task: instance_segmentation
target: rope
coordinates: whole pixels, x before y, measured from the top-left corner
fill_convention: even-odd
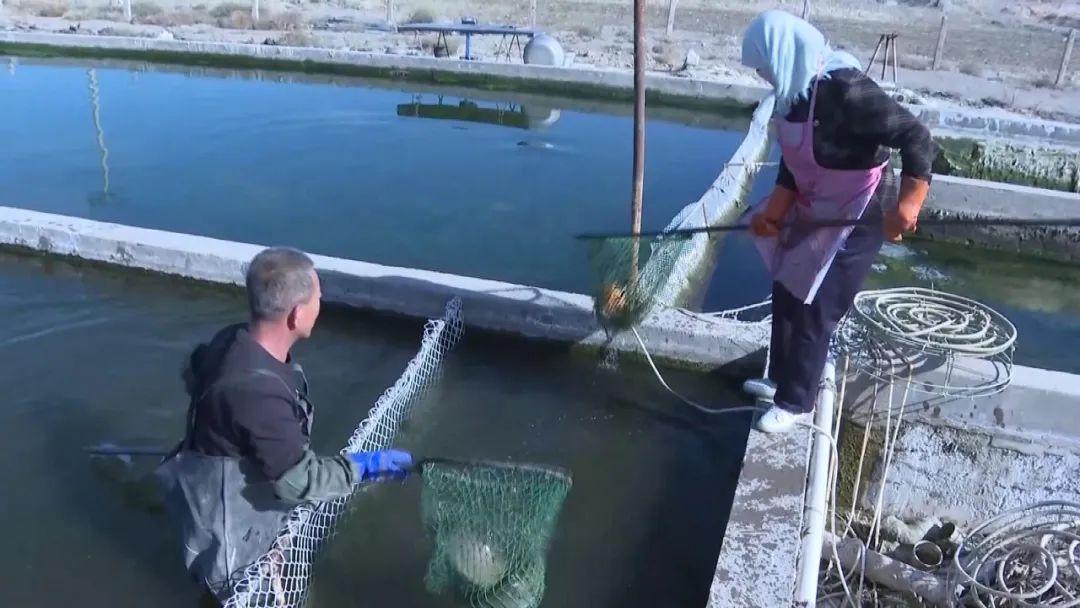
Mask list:
[[[672,395],[700,412],[711,415],[721,415],[739,413],[750,411],[763,413],[769,409],[759,406],[744,406],[720,409],[706,407],[680,394],[669,385],[654,361],[636,327],[630,328],[658,382]],[[828,473],[827,492],[833,517],[829,517],[831,533],[836,536],[837,491],[836,486],[839,476],[839,455],[836,439],[831,432],[810,422],[797,421],[796,425],[811,430],[828,441],[831,454]],[[832,543],[832,559],[838,570],[847,600],[856,605],[842,569],[836,544]]]

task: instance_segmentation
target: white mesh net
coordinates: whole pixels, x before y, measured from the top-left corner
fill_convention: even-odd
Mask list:
[[[308,595],[313,563],[321,547],[333,535],[337,522],[347,510],[352,496],[322,503],[305,503],[294,508],[282,530],[267,552],[247,569],[233,587],[233,592],[224,608],[297,608],[304,605]],[[438,380],[444,358],[460,338],[462,331],[461,302],[456,298],[448,302],[444,318],[426,323],[421,347],[396,383],[384,392],[355,431],[342,451],[375,451],[390,447],[402,422]]]

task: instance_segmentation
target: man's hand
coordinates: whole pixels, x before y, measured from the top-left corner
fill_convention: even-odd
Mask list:
[[[362,483],[392,479],[401,480],[406,478],[411,471],[413,462],[410,454],[406,452],[397,450],[389,450],[373,452],[358,452],[348,453],[348,457],[354,462],[358,471],[358,481]]]
[[[891,242],[901,242],[904,233],[916,231],[919,214],[929,190],[929,183],[924,180],[906,176],[902,178],[897,209],[885,214],[883,226],[884,237]]]

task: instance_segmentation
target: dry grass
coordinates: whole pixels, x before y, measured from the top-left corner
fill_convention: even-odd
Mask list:
[[[964,62],[959,65],[958,71],[963,74],[981,78],[986,78],[990,71],[983,65],[970,62]]]
[[[932,58],[926,56],[905,54],[899,57],[899,62],[900,66],[906,69],[925,71],[932,69]]]
[[[147,0],[141,0],[131,5],[132,16],[134,20],[142,21],[148,18],[162,15],[165,11],[162,7],[155,3]]]
[[[67,7],[66,3],[43,0],[34,0],[27,2],[23,2],[18,6],[22,11],[42,17],[62,17],[67,11]]]
[[[291,31],[301,29],[304,25],[304,20],[302,14],[298,11],[283,11],[285,12],[275,13],[261,19],[258,24],[260,28],[267,29]]]
[[[149,17],[142,20],[146,24],[164,27],[170,27],[192,25],[200,23],[207,23],[212,21],[207,13],[203,11],[193,9],[188,11],[175,11]]]
[[[316,40],[310,31],[306,30],[289,30],[278,38],[278,42],[282,45],[300,47],[309,47],[316,46]]]
[[[580,24],[573,27],[571,31],[578,36],[584,39],[595,39],[599,34],[597,29],[584,24]]]
[[[433,11],[427,8],[420,8],[413,11],[408,20],[409,23],[433,23],[436,19]]]
[[[227,2],[214,6],[210,11],[210,16],[216,19],[226,19],[230,18],[232,14],[238,11],[245,11],[250,12],[250,6],[246,4],[242,4],[237,2]]]
[[[1037,88],[1046,89],[1055,88],[1055,81],[1056,75],[1052,75],[1044,73],[1034,78],[1032,82],[1033,86]]]

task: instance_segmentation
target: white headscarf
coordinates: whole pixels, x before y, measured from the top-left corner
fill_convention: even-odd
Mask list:
[[[776,97],[775,114],[785,117],[794,104],[808,95],[811,81],[820,71],[823,79],[827,79],[832,71],[845,68],[861,69],[861,65],[857,59],[848,53],[832,49],[821,32],[802,19],[783,11],[771,10],[762,13],[751,22],[743,36],[742,53],[742,63],[748,67],[762,71],[773,85]]]

